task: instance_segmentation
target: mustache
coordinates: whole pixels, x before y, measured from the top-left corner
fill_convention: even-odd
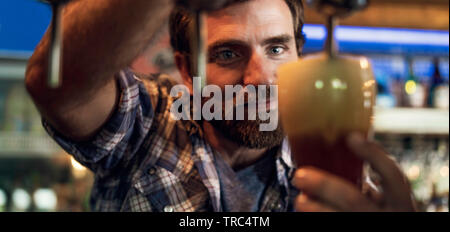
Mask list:
[[[276,92],[278,90],[272,91],[267,85],[262,91],[262,89],[255,87],[255,91],[249,91],[245,88],[238,92],[234,94],[230,97],[222,93],[221,103],[233,102],[232,103],[233,108],[240,107],[246,107],[253,104],[257,105],[262,104],[268,102],[273,102],[278,101],[278,96]],[[213,99],[212,97],[204,98],[205,102],[206,101]],[[222,108],[225,108],[226,104],[222,104]]]
[[[222,109],[223,115],[226,119],[228,116],[233,115],[233,118],[240,118],[236,115],[243,115],[244,119],[248,119],[253,118],[257,120],[261,119],[259,113],[269,113],[267,112],[278,114],[278,97],[277,93],[269,88],[264,88],[263,91],[259,89],[256,91],[242,91],[237,94],[231,99],[225,99],[225,104],[222,104]]]

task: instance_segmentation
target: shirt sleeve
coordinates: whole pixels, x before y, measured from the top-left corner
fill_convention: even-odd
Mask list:
[[[155,114],[152,105],[151,97],[142,81],[134,73],[127,69],[121,71],[115,76],[120,88],[120,99],[117,107],[112,115],[99,131],[90,141],[82,142],[75,142],[68,139],[58,132],[43,118],[43,125],[48,133],[65,151],[74,156],[75,159],[83,165],[94,171],[100,169],[111,169],[124,159],[131,159],[141,145],[148,133],[152,124]]]

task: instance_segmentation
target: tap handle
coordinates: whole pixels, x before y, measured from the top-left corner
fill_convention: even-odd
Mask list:
[[[306,0],[306,4],[311,7],[314,8],[319,12],[328,16],[332,16],[343,17],[349,15],[353,12],[361,10],[368,6],[370,0]]]

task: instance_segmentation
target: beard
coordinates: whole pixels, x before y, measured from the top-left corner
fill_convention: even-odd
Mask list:
[[[284,138],[284,134],[280,122],[276,129],[272,131],[260,131],[260,123],[268,123],[268,119],[263,121],[258,118],[255,120],[212,120],[210,121],[214,128],[221,132],[226,138],[238,144],[238,145],[253,149],[272,148],[281,144]]]
[[[209,120],[212,126],[228,139],[238,144],[238,145],[253,149],[272,148],[281,144],[284,138],[284,133],[279,118],[279,114],[276,119],[270,118],[264,120],[260,119],[258,113],[256,113],[255,120],[248,120],[248,107],[244,108],[244,120],[236,120],[236,117],[233,117],[233,120],[225,120],[226,111],[225,106],[225,101],[223,98],[222,120]],[[276,129],[269,131],[260,131],[260,124],[268,124],[271,120],[278,120]],[[236,116],[236,103],[234,98],[233,105],[233,116]],[[270,98],[270,93],[268,88],[266,91],[266,99]]]

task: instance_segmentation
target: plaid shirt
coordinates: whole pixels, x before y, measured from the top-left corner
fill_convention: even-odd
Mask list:
[[[179,211],[222,211],[219,180],[214,161],[217,152],[204,140],[201,128],[195,121],[175,120],[171,117],[170,108],[174,100],[169,94],[171,88],[175,83],[166,75],[137,76],[129,70],[123,70],[116,75],[121,92],[120,101],[113,115],[92,140],[78,143],[71,141],[56,131],[43,119],[43,124],[47,131],[56,141],[61,146],[79,162],[95,173],[95,181],[91,193],[91,209],[97,211],[162,211],[166,212]],[[287,144],[283,142],[278,149],[276,160],[277,177],[265,191],[260,211],[292,211],[292,203],[298,192],[290,183],[294,170]]]

